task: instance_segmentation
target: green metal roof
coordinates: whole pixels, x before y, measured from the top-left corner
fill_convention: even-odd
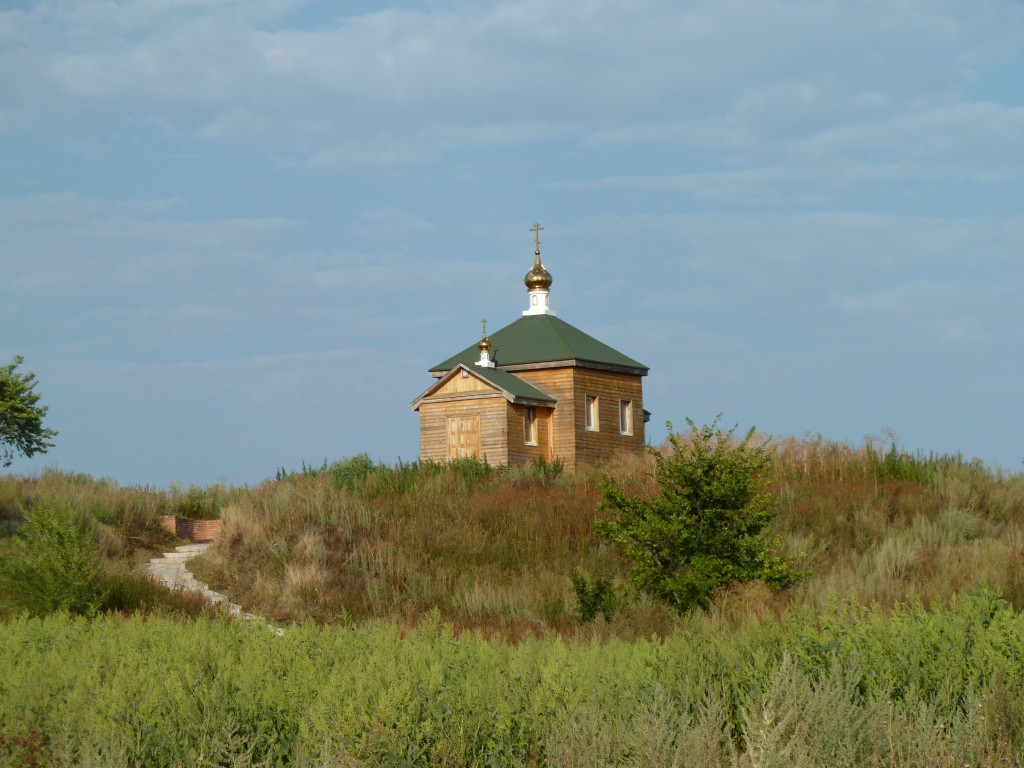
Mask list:
[[[472,373],[511,395],[514,400],[527,400],[553,404],[557,402],[555,398],[547,394],[511,373],[495,369],[469,364],[465,365]],[[436,382],[421,395],[414,400],[412,404],[413,409],[417,409],[420,402],[433,390],[449,377],[443,377],[440,381]]]
[[[482,378],[498,387],[507,391],[515,397],[552,403],[557,402],[554,398],[511,373],[505,371],[467,364],[467,367]]]
[[[619,352],[553,315],[532,315],[524,316],[489,336],[491,344],[491,358],[498,367],[568,360],[633,369],[643,374],[649,370],[647,366]],[[447,371],[461,363],[471,366],[481,356],[478,347],[476,342],[459,353],[431,368],[430,372]]]

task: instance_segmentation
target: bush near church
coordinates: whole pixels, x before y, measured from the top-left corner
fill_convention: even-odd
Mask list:
[[[668,426],[671,451],[666,455],[652,449],[656,464],[654,476],[659,491],[654,497],[628,496],[612,478],[603,482],[601,510],[612,513],[610,518],[595,522],[596,531],[619,549],[631,562],[631,579],[637,588],[672,605],[679,613],[695,608],[707,609],[716,591],[737,582],[761,580],[773,588],[788,588],[802,576],[776,553],[779,543],[767,530],[777,511],[777,500],[760,489],[763,475],[772,460],[767,444],[752,445],[753,427],[739,443],[733,439],[735,427],[727,432],[720,429],[717,420],[700,428],[687,418],[691,433],[685,441]]]

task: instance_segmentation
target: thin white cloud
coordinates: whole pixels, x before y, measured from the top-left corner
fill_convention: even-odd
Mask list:
[[[861,294],[837,294],[830,299],[831,306],[844,313],[872,320],[877,325],[887,325],[906,335],[911,330],[915,335],[932,337],[943,343],[975,345],[988,344],[993,340],[993,334],[985,326],[987,322],[998,322],[987,303],[1003,297],[999,286],[969,283],[961,279],[954,281],[914,280]]]
[[[149,305],[142,307],[108,306],[89,308],[75,315],[71,322],[72,326],[101,338],[114,336],[134,344],[144,341],[164,344],[175,341],[191,341],[198,338],[209,338],[246,328],[255,318],[255,313],[244,311],[236,307],[187,304],[166,307]]]
[[[1024,149],[1020,138],[1024,135],[1024,106],[1009,106],[985,102],[956,104],[895,115],[883,121],[854,124],[824,131],[808,139],[795,142],[795,149],[810,152],[817,156],[854,155],[883,153],[910,158],[943,158],[962,166],[967,160],[988,164],[1008,163],[1019,168],[1024,162]]]
[[[179,201],[105,201],[80,194],[0,198],[0,269],[6,277],[0,285],[0,304],[29,318],[35,313],[48,314],[50,322],[63,322],[75,336],[93,335],[108,344],[136,345],[147,340],[167,344],[198,342],[265,329],[303,327],[312,335],[330,336],[332,329],[351,328],[353,323],[382,328],[385,303],[403,297],[411,307],[427,304],[434,293],[485,283],[490,271],[486,262],[454,260],[439,268],[434,250],[423,253],[422,242],[436,235],[432,222],[398,207],[372,209],[351,220],[346,230],[365,247],[345,250],[293,250],[289,242],[303,235],[303,223],[285,218],[188,220]]]
[[[596,147],[655,141],[696,149],[712,147],[741,159],[747,150],[777,151],[796,136],[792,151],[845,152],[879,144],[941,149],[941,132],[962,132],[949,151],[969,146],[972,138],[1011,147],[1020,116],[990,115],[968,95],[977,67],[1019,65],[1020,8],[1009,2],[988,3],[982,12],[953,4],[875,4],[869,9],[837,3],[755,5],[712,2],[683,6],[652,1],[639,6],[522,0],[412,9],[396,7],[329,18],[304,27],[292,21],[290,2],[159,3],[155,2],[66,4],[54,0],[0,16],[0,75],[14,87],[0,117],[0,130],[19,132],[39,124],[93,126],[99,137],[126,105],[146,123],[204,141],[259,147],[320,170],[413,164],[471,146],[502,147],[580,137],[585,146]]]
[[[620,189],[653,192],[682,192],[696,199],[726,202],[777,202],[784,198],[783,189],[801,188],[801,194],[806,194],[807,183],[812,180],[820,183],[827,175],[823,170],[794,168],[783,166],[735,170],[700,172],[669,175],[636,175],[607,177],[595,179],[578,179],[544,183],[543,188],[554,190],[594,191]]]
[[[964,181],[989,186],[1003,185],[1024,178],[1024,143],[1010,147],[1007,142],[1008,151],[1001,155],[993,151],[988,162],[972,162],[955,148],[944,150],[941,158],[921,156],[915,159],[893,154],[892,158],[870,162],[836,157],[823,163],[797,163],[661,175],[622,175],[549,181],[541,184],[544,189],[580,191],[626,190],[681,193],[698,200],[734,203],[772,203],[793,202],[812,204],[835,199],[839,193],[851,188],[871,186],[883,182],[899,183]],[[946,137],[934,136],[936,144],[947,144]]]
[[[245,266],[262,253],[266,245],[295,231],[296,222],[278,216],[259,219],[230,218],[213,221],[191,221],[169,217],[184,208],[179,201],[109,201],[81,195],[43,195],[0,198],[0,262],[7,278],[0,290],[10,297],[50,295],[63,291],[79,293],[89,290],[98,296],[129,289],[166,288],[202,282],[203,277],[224,270]]]

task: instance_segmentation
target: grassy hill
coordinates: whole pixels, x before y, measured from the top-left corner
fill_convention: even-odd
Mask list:
[[[356,459],[322,470],[289,474],[259,486],[222,510],[223,536],[197,564],[201,574],[236,599],[279,619],[313,618],[325,622],[379,618],[411,623],[435,607],[453,625],[518,637],[524,632],[579,632],[572,574],[611,580],[620,598],[616,615],[586,630],[628,637],[670,632],[678,618],[665,608],[627,589],[627,566],[593,534],[602,472],[554,473],[548,468],[497,470],[471,462],[442,467],[426,465],[371,467]],[[897,451],[807,439],[779,441],[769,485],[781,503],[776,525],[785,549],[812,577],[790,592],[773,596],[762,584],[745,585],[719,596],[712,613],[732,620],[802,606],[817,612],[835,597],[887,607],[914,595],[928,605],[985,584],[1017,607],[1024,607],[1024,475],[1009,476],[958,457],[912,456]],[[636,492],[651,492],[648,462],[632,459],[603,470]]]
[[[304,620],[344,624],[379,618],[411,626],[435,608],[452,625],[518,639],[526,633],[595,634],[630,638],[670,633],[679,620],[670,610],[627,588],[628,567],[593,534],[604,474],[638,493],[650,491],[650,466],[646,458],[626,460],[603,469],[564,474],[551,465],[507,470],[468,460],[445,466],[415,463],[380,467],[359,456],[320,468],[284,473],[253,488],[211,487],[154,491],[50,471],[35,479],[0,479],[0,531],[11,531],[24,510],[38,504],[58,504],[88,520],[109,563],[124,567],[172,543],[157,521],[161,512],[222,517],[222,536],[194,565],[198,576],[243,605],[278,620]],[[885,608],[915,595],[928,605],[985,584],[1020,609],[1024,602],[1024,475],[1008,475],[960,457],[916,456],[867,444],[857,447],[815,439],[787,439],[774,443],[775,458],[768,482],[780,505],[775,525],[787,554],[813,575],[788,593],[773,594],[757,583],[719,594],[710,616],[730,621],[803,608],[816,612],[837,598]],[[581,627],[573,575],[610,581],[618,598],[616,614]]]

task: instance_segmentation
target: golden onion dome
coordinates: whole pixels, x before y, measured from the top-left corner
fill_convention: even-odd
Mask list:
[[[535,263],[525,277],[524,281],[528,291],[541,290],[548,290],[553,282],[553,278],[541,262],[539,248],[535,253]]]
[[[487,335],[487,321],[485,319],[481,321],[482,327],[481,338],[478,344],[478,348],[482,353],[489,352],[491,348],[491,344]]]

